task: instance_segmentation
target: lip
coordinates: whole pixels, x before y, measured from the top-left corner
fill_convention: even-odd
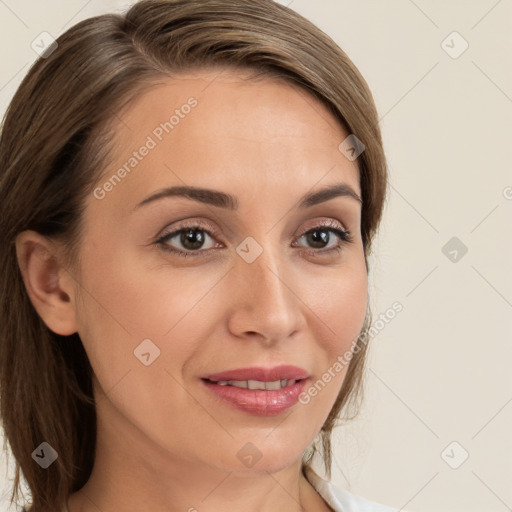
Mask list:
[[[290,365],[280,365],[272,368],[258,367],[249,367],[236,369],[213,374],[209,374],[202,377],[202,384],[224,402],[247,413],[262,416],[269,416],[278,414],[295,405],[309,378],[309,373],[304,369]],[[215,382],[232,380],[239,381],[255,380],[265,382],[271,382],[284,379],[298,381],[293,384],[277,390],[253,390],[226,385],[226,387]]]
[[[301,380],[309,377],[309,373],[304,369],[290,365],[280,365],[272,368],[258,367],[246,367],[203,376],[202,378],[216,382],[223,380],[236,380],[241,381],[256,380],[264,382],[271,382],[284,379],[291,380]]]
[[[225,403],[247,413],[260,416],[269,416],[276,415],[283,412],[297,403],[300,395],[304,389],[309,378],[298,380],[295,384],[276,390],[253,390],[225,385],[227,386],[220,385],[206,379],[202,379],[202,384],[218,398]],[[240,380],[238,379],[228,379],[231,380]]]

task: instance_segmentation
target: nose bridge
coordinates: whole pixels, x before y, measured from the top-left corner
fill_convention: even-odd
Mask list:
[[[286,269],[286,257],[275,238],[275,232],[257,235],[258,240],[254,237],[247,237],[237,248],[238,257],[234,270],[236,274],[236,286],[238,290],[234,293],[236,318],[240,319],[245,314],[243,324],[238,324],[238,329],[242,328],[247,331],[256,331],[265,336],[278,338],[287,336],[294,330],[298,312],[296,299],[291,286],[287,281],[291,279],[290,274]]]
[[[276,302],[274,301],[283,302],[289,292],[283,281],[286,274],[284,270],[284,255],[279,253],[279,248],[272,235],[273,234],[259,235],[257,241],[254,237],[249,237],[238,247],[239,260],[237,264],[237,268],[246,284],[246,288],[250,297],[254,297],[262,293],[269,301]]]

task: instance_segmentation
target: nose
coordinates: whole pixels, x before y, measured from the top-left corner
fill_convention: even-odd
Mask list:
[[[231,332],[238,337],[258,337],[270,343],[274,343],[290,336],[296,331],[300,329],[304,322],[303,312],[304,304],[294,289],[293,269],[278,252],[265,247],[259,256],[249,264],[243,257],[238,257],[233,268],[228,282],[231,298],[229,304],[230,308],[228,322]]]

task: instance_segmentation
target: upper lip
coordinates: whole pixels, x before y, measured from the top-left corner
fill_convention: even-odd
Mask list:
[[[265,382],[272,382],[285,379],[290,380],[299,380],[308,378],[309,374],[306,370],[292,365],[281,365],[272,368],[258,367],[251,367],[241,368],[203,376],[202,378],[217,382],[218,381],[228,381],[232,380],[241,381],[255,380]]]

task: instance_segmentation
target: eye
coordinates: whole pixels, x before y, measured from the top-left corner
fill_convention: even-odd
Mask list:
[[[309,254],[322,256],[325,255],[330,255],[333,251],[340,253],[345,244],[351,243],[353,240],[351,233],[347,230],[342,228],[338,222],[332,220],[328,220],[308,230],[298,238],[300,239],[304,238],[316,248],[304,251]],[[334,242],[338,241],[330,248],[325,249],[322,245],[331,243],[331,238]],[[328,233],[334,233],[335,237],[334,238]],[[318,249],[318,245],[322,246]]]
[[[164,250],[178,255],[182,257],[201,257],[215,248],[212,247],[204,249],[205,237],[215,238],[217,234],[215,230],[196,221],[195,223],[180,227],[170,232],[164,234],[155,242]],[[333,251],[340,252],[345,244],[352,242],[352,237],[349,231],[341,228],[341,225],[337,221],[329,220],[314,227],[303,233],[297,240],[304,239],[313,245],[313,249],[307,249],[306,252],[315,255],[323,255],[332,253]],[[333,247],[326,249],[323,246],[330,243],[331,239],[338,242]],[[173,247],[170,242],[176,238],[176,243],[180,244],[181,248]],[[331,237],[330,233],[334,233],[335,237]]]
[[[205,232],[208,237],[215,237],[217,232],[197,222],[188,226],[183,226],[171,232],[165,234],[158,239],[156,243],[160,245],[165,250],[183,257],[195,257],[203,254],[195,254],[204,245],[205,237]],[[183,251],[183,250],[170,247],[169,241],[171,241],[177,237],[177,241],[187,252]],[[209,249],[203,249],[200,253],[209,252]]]

